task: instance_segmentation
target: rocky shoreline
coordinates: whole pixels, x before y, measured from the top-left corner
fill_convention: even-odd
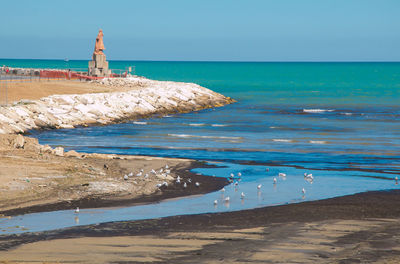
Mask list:
[[[93,82],[106,87],[129,87],[128,91],[119,92],[61,95],[54,95],[35,100],[21,100],[10,106],[0,107],[0,134],[24,133],[32,129],[55,128],[70,128],[81,126],[100,124],[104,125],[157,114],[163,115],[173,113],[182,113],[223,106],[234,102],[234,100],[193,83],[187,83],[151,80],[141,77],[131,77],[127,78],[107,78]]]
[[[88,153],[78,153],[72,150],[67,152],[61,147],[54,148],[39,144],[38,140],[20,135],[32,129],[57,128],[72,128],[76,126],[103,125],[157,114],[162,115],[187,112],[222,106],[234,102],[234,100],[195,84],[151,80],[141,77],[131,77],[127,78],[112,78],[93,81],[85,84],[84,92],[90,87],[91,93],[51,95],[37,100],[22,99],[9,106],[0,107],[0,214],[14,215],[23,213],[65,209],[80,207],[84,208],[152,202],[168,198],[204,193],[216,190],[227,184],[225,178],[212,178],[191,173],[189,169],[202,165],[194,160]],[[182,186],[190,179],[201,183],[200,188],[193,185]],[[79,88],[82,82],[67,81],[72,87]],[[38,82],[39,86],[47,86],[48,82]],[[180,185],[174,182],[180,177]],[[19,98],[27,98],[22,93]],[[165,169],[166,164],[169,168]]]

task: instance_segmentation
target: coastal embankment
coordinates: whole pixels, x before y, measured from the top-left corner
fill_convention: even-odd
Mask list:
[[[103,93],[53,95],[36,100],[21,100],[8,107],[1,107],[0,112],[0,134],[23,133],[32,129],[55,128],[72,128],[76,126],[84,126],[98,124],[109,124],[148,116],[156,114],[163,115],[174,113],[181,113],[222,106],[234,102],[232,99],[195,84],[187,83],[155,81],[140,77],[120,78],[104,79],[96,82],[107,87],[125,87],[130,91]]]

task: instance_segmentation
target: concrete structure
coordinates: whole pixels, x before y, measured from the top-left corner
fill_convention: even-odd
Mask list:
[[[109,70],[108,66],[108,62],[106,61],[106,57],[103,51],[105,49],[103,41],[103,33],[101,29],[100,28],[98,35],[96,39],[95,48],[92,58],[92,61],[89,61],[88,69],[88,73],[90,76],[103,77],[111,75],[111,70]]]

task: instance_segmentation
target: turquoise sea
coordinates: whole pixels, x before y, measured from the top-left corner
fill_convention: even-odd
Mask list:
[[[303,63],[199,62],[110,61],[110,68],[122,70],[129,66],[135,66],[135,73],[152,79],[193,82],[236,99],[237,103],[220,108],[191,113],[159,117],[106,126],[46,131],[32,131],[31,136],[38,138],[41,143],[87,152],[94,152],[192,158],[220,165],[219,168],[196,169],[199,173],[224,177],[241,172],[243,176],[238,186],[227,186],[225,193],[217,192],[205,195],[141,206],[107,209],[87,209],[85,214],[80,215],[79,225],[110,221],[141,219],[173,215],[235,210],[320,199],[372,190],[387,190],[400,188],[394,178],[400,174],[400,63]],[[44,230],[74,225],[70,210],[27,215],[11,220],[1,220],[0,225],[26,226],[30,230]],[[46,68],[85,68],[88,61],[36,60],[3,60],[0,65]],[[313,174],[314,180],[310,181],[304,178],[304,173]],[[229,204],[221,202],[227,195],[231,198]],[[217,207],[212,206],[214,199],[220,201]],[[245,199],[240,198],[241,191],[246,194]],[[259,192],[256,187],[259,183],[263,186]],[[277,178],[277,183],[273,185],[273,178]],[[278,173],[286,173],[284,178]]]

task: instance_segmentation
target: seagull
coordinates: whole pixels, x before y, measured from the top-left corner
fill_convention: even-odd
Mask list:
[[[80,211],[78,206],[75,210],[75,213],[79,213]]]
[[[159,172],[160,173],[164,172],[163,171],[162,167]]]
[[[189,178],[188,181],[190,183],[193,181]]]
[[[276,184],[277,183],[277,179],[275,178],[273,178],[273,184]]]
[[[156,174],[156,172],[153,168],[151,171],[151,173]]]
[[[128,175],[128,177],[132,177],[133,176],[133,172],[130,172]]]
[[[142,172],[140,172],[135,176],[139,177],[142,176]]]
[[[164,181],[162,184],[164,186],[168,187],[168,183]]]
[[[221,190],[221,192],[225,192],[225,188],[223,187]]]
[[[229,196],[224,199],[225,202],[229,202],[230,201],[230,197]]]
[[[279,173],[279,175],[278,173],[279,177],[286,177],[286,174],[284,173]]]
[[[179,180],[180,182],[181,179],[179,175],[177,176],[177,180]]]
[[[159,183],[155,186],[158,188],[159,188],[163,185],[160,183]]]
[[[168,169],[164,171],[166,172],[164,173],[169,174],[170,172],[170,170]]]
[[[214,200],[214,205],[217,205],[218,203],[218,201],[216,200]]]
[[[197,187],[201,186],[200,185],[200,183],[196,182],[195,185]]]
[[[395,181],[398,181],[398,176],[395,176]]]
[[[185,182],[183,185],[184,189],[185,188],[187,187],[187,183]]]
[[[141,169],[140,172],[143,172],[145,170]]]
[[[181,182],[179,178],[176,180],[177,185],[178,184]]]
[[[303,187],[302,189],[302,193],[305,194],[306,192],[306,191]]]
[[[263,184],[259,184],[257,187],[257,189],[261,189],[262,185]]]
[[[232,172],[230,175],[230,178],[234,178],[234,174]]]
[[[239,184],[237,180],[234,184],[235,186],[239,186],[237,185]]]
[[[238,174],[238,177],[241,177],[242,175],[240,171]]]
[[[148,178],[150,176],[146,173],[144,177],[144,178]]]
[[[241,194],[241,199],[244,199],[245,195],[243,191]]]
[[[123,179],[124,177],[124,180],[128,180],[128,175],[124,175]]]
[[[167,170],[169,167],[167,163],[165,167]]]

